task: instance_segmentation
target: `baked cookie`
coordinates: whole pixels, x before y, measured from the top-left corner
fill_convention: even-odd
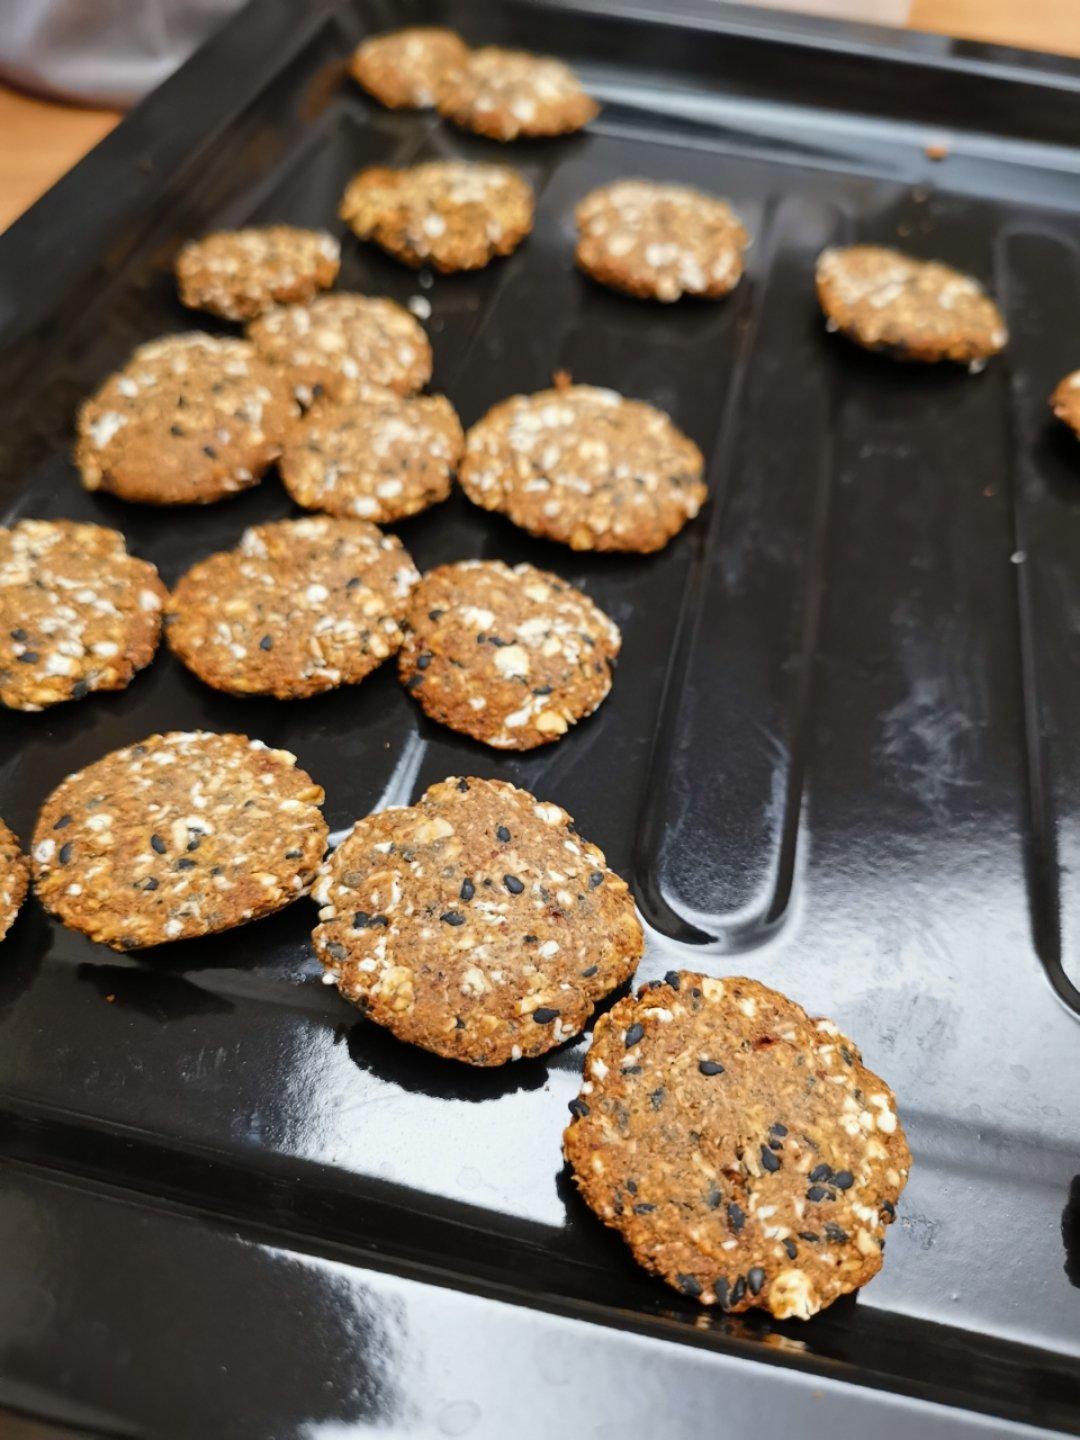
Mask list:
[[[673,972],[619,1002],[597,1021],[563,1146],[579,1190],[595,1213],[626,1240],[638,1262],[688,1296],[735,1313],[759,1305],[780,1319],[809,1316],[871,1279],[881,1267],[884,1235],[907,1177],[910,1156],[890,1088],[862,1065],[858,1050],[830,1021],[810,1019],[800,1005],[752,980]]]
[[[1056,417],[1071,428],[1076,435],[1080,438],[1080,369],[1065,376],[1056,387],[1050,399],[1051,408]]]
[[[426,334],[413,316],[392,300],[336,291],[307,303],[274,309],[251,323],[246,332],[259,353],[290,381],[299,400],[306,406],[324,392],[339,397],[358,385],[388,388],[406,396],[426,386],[432,371],[432,350]]]
[[[918,260],[891,249],[870,244],[823,250],[816,267],[816,291],[830,330],[838,330],[866,349],[887,351],[898,359],[931,363],[947,359],[978,368],[1006,345],[1007,331],[1001,312],[977,280],[942,264]]]
[[[206,684],[229,693],[271,695],[281,699],[308,697],[345,684],[358,683],[400,647],[407,597],[420,577],[400,541],[364,521],[320,516],[249,527],[234,550],[217,553],[197,563],[178,582],[167,605],[166,632],[171,650]]]
[[[725,201],[689,187],[639,179],[625,179],[595,189],[578,204],[575,213],[579,236],[575,254],[579,267],[602,284],[637,297],[673,302],[685,294],[718,299],[732,291],[743,273],[742,252],[750,240],[744,227]]]
[[[519,173],[505,166],[465,161],[435,161],[397,170],[374,166],[357,173],[345,191],[339,213],[361,240],[370,240],[413,268],[431,264],[442,273],[483,268],[494,257],[510,254],[533,227],[534,198],[531,186]]]
[[[279,454],[284,433],[297,412],[286,380],[245,341],[194,332],[161,338],[137,348],[120,372],[116,373],[79,409],[75,458],[86,490],[104,490],[127,500],[164,505],[213,502],[255,485]]]
[[[485,509],[500,511],[530,533],[569,544],[575,550],[651,552],[660,549],[697,513],[707,497],[701,452],[662,412],[643,402],[628,400],[611,390],[582,385],[569,385],[531,395],[518,395],[498,404],[468,431],[459,480],[469,498]]]
[[[498,561],[466,561],[438,567],[427,574],[412,594],[406,616],[406,637],[399,655],[399,673],[404,685],[431,718],[498,749],[528,750],[558,739],[573,724],[596,709],[611,689],[613,665],[622,643],[619,629],[586,595],[558,577],[523,563],[512,568]]]
[[[273,226],[218,232],[188,243],[180,250],[175,266],[179,297],[186,307],[208,311],[231,321],[248,321],[277,305],[306,301],[333,284],[340,268],[340,244],[330,233],[284,225]]]
[[[579,130],[597,116],[601,107],[585,92],[572,70],[557,59],[491,46],[472,51],[462,65],[451,70],[437,87],[436,104],[440,114],[461,127],[499,141],[509,141],[522,137],[556,136]]]
[[[98,525],[64,521],[23,520],[8,529],[0,528],[0,705],[31,712],[96,691],[122,690],[153,657],[160,639],[162,607],[167,593],[153,565],[128,554],[121,533]]]
[[[465,61],[469,53],[468,47],[454,31],[439,27],[408,27],[373,37],[360,45],[352,54],[348,67],[350,75],[384,106],[393,109],[423,109],[434,105],[438,82]]]
[[[581,1031],[597,1002],[631,975],[643,950],[643,935],[627,885],[607,868],[600,849],[580,839],[567,812],[503,781],[451,778],[432,786],[415,806],[382,811],[360,821],[326,862],[313,893],[322,907],[314,938],[316,952],[346,998],[401,1039],[447,1057],[486,1067],[544,1053]]]
[[[115,949],[128,950],[220,932],[276,912],[310,890],[326,846],[327,828],[320,809],[324,793],[296,763],[294,755],[240,735],[174,731],[113,752],[63,781],[46,801],[37,822],[32,851],[35,890],[42,903],[65,925]]]
[[[323,399],[315,403],[287,440],[279,467],[284,486],[299,505],[341,516],[355,516],[381,523],[392,522],[417,513],[449,497],[452,477],[464,447],[464,436],[456,412],[444,396],[401,397],[390,391],[371,392],[346,400]]]
[[[19,846],[17,836],[0,820],[0,942],[4,939],[15,920],[27,893],[29,878],[29,865]]]

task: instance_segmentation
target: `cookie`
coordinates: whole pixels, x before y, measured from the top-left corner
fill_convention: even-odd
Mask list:
[[[613,665],[622,641],[618,628],[586,595],[558,577],[523,563],[512,568],[498,561],[467,561],[439,567],[426,575],[412,595],[406,617],[406,638],[399,655],[399,674],[407,689],[431,718],[498,749],[529,750],[560,738],[572,724],[595,711],[611,689]]]
[[[661,412],[642,402],[627,400],[613,391],[579,384],[511,398],[495,406],[468,433],[458,480],[471,500],[485,509],[500,511],[530,533],[565,543],[577,550],[651,552],[661,548],[699,511],[707,496],[701,451]]]
[[[564,1150],[581,1194],[604,1223],[621,1233],[639,1263],[687,1296],[734,1313],[759,1305],[778,1318],[806,1318],[870,1280],[881,1267],[884,1235],[907,1177],[910,1156],[890,1088],[863,1066],[858,1050],[830,1021],[810,1019],[800,1005],[752,980],[672,972],[619,1002],[598,1020],[584,1067],[584,1080],[564,1137]]]
[[[47,799],[38,820],[31,852],[35,889],[42,903],[65,925],[115,949],[128,950],[220,932],[276,912],[310,890],[326,847],[327,828],[320,809],[324,793],[297,764],[293,755],[240,735],[174,731],[116,751],[65,779]]]
[[[384,106],[393,109],[421,109],[433,106],[439,81],[463,63],[469,54],[468,46],[453,30],[439,27],[408,27],[371,38],[360,45],[352,54],[348,67],[350,75]]]
[[[1080,369],[1065,376],[1056,387],[1050,399],[1050,405],[1056,417],[1071,428],[1076,435],[1080,438]]]
[[[718,298],[729,294],[743,274],[742,252],[750,240],[744,227],[725,201],[689,187],[628,178],[593,190],[577,205],[575,216],[579,234],[575,255],[579,267],[600,283],[636,297],[674,302],[684,295]]]
[[[429,788],[416,806],[382,811],[360,821],[325,863],[313,894],[322,907],[314,938],[316,952],[344,996],[399,1038],[443,1056],[486,1067],[541,1054],[581,1031],[597,1002],[631,975],[643,949],[643,935],[627,885],[607,868],[600,849],[580,839],[567,812],[503,781],[450,778]]]
[[[339,213],[360,239],[373,241],[404,263],[414,267],[430,264],[443,273],[483,268],[494,257],[510,254],[533,227],[534,198],[531,186],[520,174],[508,167],[464,161],[437,161],[397,170],[374,166],[357,173],[345,191]]]
[[[898,359],[931,363],[948,359],[977,369],[1006,345],[1007,329],[999,308],[975,279],[940,263],[921,261],[891,249],[868,244],[826,249],[819,257],[816,269],[816,291],[830,330],[838,330],[866,349],[887,351]]]
[[[15,920],[27,893],[29,878],[29,865],[19,846],[17,836],[0,820],[0,942],[4,939]]]
[[[246,333],[262,357],[288,378],[302,404],[308,405],[322,393],[340,397],[358,385],[384,387],[407,396],[426,386],[432,371],[432,350],[426,334],[412,315],[391,300],[338,291],[307,303],[274,309],[250,324]]]
[[[166,590],[153,565],[128,554],[121,533],[98,525],[64,521],[23,520],[8,529],[0,528],[0,705],[31,712],[94,692],[124,689],[157,652]]]
[[[294,500],[306,508],[385,523],[411,516],[449,497],[452,477],[465,444],[459,419],[449,401],[440,395],[404,399],[387,390],[342,401],[323,399],[314,404],[287,441],[279,466],[283,483]]]
[[[304,698],[362,680],[400,647],[407,596],[420,577],[399,540],[360,520],[313,517],[249,527],[235,549],[214,554],[194,565],[176,586],[168,603],[166,631],[170,648],[191,671],[213,688],[236,694],[272,695],[280,699]]]
[[[210,312],[232,321],[247,321],[278,305],[306,301],[333,284],[340,268],[340,244],[330,233],[283,225],[219,232],[185,244],[177,257],[175,268],[180,300],[187,307]]]
[[[113,375],[79,411],[75,457],[86,490],[104,490],[127,500],[164,505],[214,502],[255,485],[279,454],[284,433],[297,413],[287,381],[245,341],[194,332],[166,337],[138,347],[120,372]]]
[[[437,87],[436,104],[441,115],[461,127],[501,142],[524,137],[556,136],[580,130],[599,114],[600,106],[585,92],[572,70],[557,59],[491,46],[472,51],[463,64],[450,71]]]

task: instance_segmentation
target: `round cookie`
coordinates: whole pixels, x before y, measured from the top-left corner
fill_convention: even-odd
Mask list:
[[[340,268],[340,244],[330,233],[284,225],[219,232],[187,243],[178,254],[175,267],[179,296],[185,307],[208,311],[232,321],[248,321],[277,305],[306,301],[333,284]]]
[[[260,354],[289,379],[301,404],[308,405],[323,392],[339,397],[358,385],[384,387],[407,396],[426,386],[432,371],[432,350],[426,334],[412,315],[391,300],[338,291],[307,303],[274,309],[251,323],[246,332]]]
[[[888,248],[870,245],[826,249],[819,256],[816,269],[816,291],[830,330],[838,330],[866,349],[887,351],[898,359],[930,363],[948,359],[977,369],[1006,345],[1007,329],[999,308],[975,279],[938,262],[925,262]]]
[[[214,502],[256,484],[280,452],[282,436],[297,413],[286,380],[245,341],[194,332],[164,337],[137,348],[120,372],[116,373],[79,409],[75,458],[85,489],[107,491],[126,500],[165,505]]]
[[[459,418],[444,396],[400,397],[390,391],[372,392],[341,401],[324,399],[315,403],[287,440],[279,466],[285,488],[299,505],[341,516],[354,516],[385,524],[410,516],[448,498],[452,476],[465,445]]]
[[[231,693],[271,695],[281,699],[303,698],[360,681],[400,647],[407,597],[420,576],[400,541],[362,520],[313,517],[249,527],[236,549],[214,554],[197,563],[178,582],[167,605],[166,632],[170,647],[191,671],[211,687]]]
[[[643,949],[643,935],[627,885],[607,868],[600,849],[580,839],[567,812],[503,781],[450,778],[429,788],[416,806],[382,811],[359,821],[324,865],[313,894],[322,907],[314,939],[317,954],[344,996],[399,1038],[443,1056],[486,1067],[543,1053],[578,1033],[587,1024],[596,1002],[631,976]]]
[[[458,480],[471,500],[485,509],[500,511],[530,533],[565,543],[577,550],[649,552],[662,548],[699,510],[707,497],[701,451],[660,411],[643,402],[628,400],[611,390],[578,384],[511,398],[495,406],[468,433]]]
[[[412,595],[406,617],[406,637],[398,658],[401,681],[431,718],[498,749],[528,750],[558,739],[572,724],[595,711],[611,689],[613,665],[622,643],[619,629],[586,595],[558,577],[523,563],[512,568],[498,561],[468,561],[438,567],[426,575]]]
[[[575,213],[579,234],[575,255],[579,267],[602,284],[636,297],[674,302],[684,294],[716,298],[727,295],[743,275],[742,252],[750,240],[744,227],[725,201],[690,187],[629,178],[595,189],[578,204]]]
[[[373,37],[359,45],[351,56],[348,67],[350,75],[384,106],[393,109],[407,108],[420,109],[433,106],[439,81],[467,59],[469,51],[464,41],[451,29],[419,26],[405,28]]]
[[[499,141],[509,141],[522,137],[556,136],[579,130],[597,116],[600,106],[585,92],[573,71],[557,59],[491,46],[473,51],[461,66],[451,71],[439,85],[435,101],[440,114],[461,127]]]
[[[862,1065],[858,1049],[829,1021],[811,1019],[798,1004],[752,980],[673,972],[619,1002],[598,1020],[584,1067],[584,1080],[563,1142],[580,1193],[604,1223],[621,1233],[639,1263],[688,1296],[733,1312],[760,1305],[778,1318],[806,1318],[866,1282],[881,1268],[884,1234],[907,1178],[910,1156],[890,1088]]]
[[[1055,388],[1050,400],[1050,405],[1056,417],[1071,428],[1076,435],[1080,438],[1080,369],[1065,376]]]
[[[115,949],[128,950],[220,932],[276,912],[310,890],[327,843],[327,828],[320,809],[324,794],[288,753],[240,735],[174,731],[113,752],[63,781],[44,803],[34,834],[32,861],[36,893],[44,905],[65,925]]]
[[[534,198],[531,186],[520,174],[508,167],[464,161],[436,161],[398,170],[375,166],[357,173],[345,191],[339,213],[361,239],[373,241],[407,265],[415,267],[430,264],[443,273],[482,268],[494,257],[510,254],[533,227]]]
[[[17,836],[0,820],[0,942],[4,939],[15,920],[27,893],[29,878],[29,865],[19,846]]]
[[[0,705],[31,712],[93,692],[123,689],[153,658],[161,636],[161,613],[167,592],[154,566],[127,553],[123,535],[106,527],[68,521],[22,520],[9,529],[0,528]]]

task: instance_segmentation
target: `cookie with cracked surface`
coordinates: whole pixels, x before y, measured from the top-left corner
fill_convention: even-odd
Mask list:
[[[469,55],[468,47],[457,33],[447,28],[418,26],[405,28],[372,37],[361,44],[352,54],[348,67],[350,75],[381,104],[392,109],[424,109],[434,106],[439,81],[463,63]]]
[[[494,257],[510,254],[533,228],[534,194],[527,180],[509,167],[464,161],[435,161],[403,169],[372,167],[357,173],[345,191],[339,213],[360,239],[373,241],[407,265],[418,267],[429,264],[444,273],[482,268]]]
[[[399,1038],[440,1055],[480,1066],[491,1066],[544,1053],[584,1029],[596,1003],[632,975],[643,949],[643,935],[627,885],[607,867],[601,850],[580,838],[567,812],[505,782],[451,778],[430,787],[416,805],[374,813],[358,823],[324,865],[313,894],[322,907],[314,939],[317,954],[345,997]]]
[[[4,939],[15,920],[25,898],[29,882],[29,865],[19,846],[18,839],[4,822],[0,820],[0,942]]]
[[[9,529],[0,528],[0,705],[32,712],[95,692],[123,689],[152,660],[160,639],[162,610],[167,593],[154,566],[127,553],[123,534],[103,526],[67,521],[21,520]]]
[[[1000,310],[977,280],[942,263],[922,261],[888,248],[871,245],[825,249],[816,266],[816,292],[830,330],[838,330],[865,349],[886,351],[898,359],[930,363],[949,360],[978,369],[1005,346],[1008,334]]]
[[[362,680],[399,648],[408,596],[420,577],[402,543],[362,520],[310,517],[249,527],[235,549],[214,554],[197,563],[179,581],[168,602],[165,627],[170,647],[190,670],[213,688],[236,694],[271,695],[280,699],[304,698]]]
[[[199,504],[214,502],[255,485],[280,453],[282,437],[297,413],[287,381],[245,341],[193,332],[161,338],[138,347],[124,366],[79,410],[75,458],[85,489],[107,491],[123,499],[158,505]]]
[[[600,283],[636,297],[672,302],[685,295],[719,298],[729,294],[743,274],[743,251],[750,240],[743,225],[725,201],[689,187],[627,178],[591,191],[577,206],[575,216],[579,234],[575,257],[580,268]]]
[[[339,397],[358,387],[384,387],[406,396],[426,386],[432,371],[432,350],[426,333],[410,313],[389,299],[335,291],[307,303],[278,308],[252,322],[246,332],[257,351],[291,382],[296,396],[305,406],[324,393]]]
[[[564,543],[577,550],[649,552],[660,549],[698,513],[707,496],[701,451],[662,412],[643,402],[628,400],[611,390],[583,385],[569,385],[531,395],[518,395],[498,404],[468,431],[459,480],[468,497],[484,509],[500,511],[528,532]]]
[[[858,1049],[829,1021],[810,1018],[797,1003],[755,981],[737,977],[720,979],[676,971],[618,1003],[598,1020],[584,1066],[584,1080],[564,1137],[564,1151],[581,1194],[602,1221],[620,1233],[640,1264],[686,1295],[734,1313],[759,1305],[778,1318],[806,1318],[870,1280],[881,1267],[884,1235],[907,1177],[911,1159],[890,1087],[863,1066]]]
[[[174,263],[179,295],[185,307],[207,311],[232,321],[248,321],[276,306],[308,300],[333,285],[340,267],[340,243],[330,233],[285,225],[217,232],[184,245]]]
[[[327,827],[320,809],[324,792],[297,764],[294,755],[240,735],[173,731],[111,753],[64,780],[46,800],[36,826],[31,856],[35,888],[40,901],[66,926],[120,951],[220,932],[276,912],[310,890],[326,847]]]
[[[512,568],[498,561],[466,561],[438,567],[426,575],[412,595],[406,617],[406,638],[399,654],[399,677],[430,718],[498,749],[528,750],[555,741],[580,719],[593,713],[611,689],[613,665],[622,641],[618,628],[586,595],[558,577],[523,563]]]
[[[370,391],[352,399],[316,401],[286,442],[279,467],[283,483],[294,500],[305,508],[386,523],[409,517],[449,497],[452,477],[464,447],[464,435],[454,408],[444,396],[401,397],[389,391]]]
[[[580,130],[599,114],[600,105],[584,90],[574,72],[559,59],[491,46],[472,51],[463,64],[441,80],[436,93],[436,104],[440,114],[462,128],[504,142],[520,138],[556,136]]]
[[[1071,429],[1080,438],[1080,369],[1065,376],[1058,384],[1052,394],[1050,402],[1054,415]]]

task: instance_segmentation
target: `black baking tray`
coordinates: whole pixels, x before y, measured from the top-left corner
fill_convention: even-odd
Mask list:
[[[656,557],[585,556],[531,539],[460,497],[397,528],[422,567],[470,555],[532,560],[585,587],[623,627],[625,646],[611,699],[557,746],[523,757],[493,754],[425,721],[386,667],[357,689],[289,705],[212,694],[165,653],[123,694],[0,721],[0,813],[26,836],[43,796],[67,773],[119,745],[168,727],[239,730],[292,750],[327,790],[331,830],[454,772],[503,777],[565,805],[633,885],[649,933],[641,980],[677,965],[755,976],[841,1023],[895,1088],[916,1160],[878,1279],[807,1324],[706,1313],[648,1278],[576,1199],[561,1167],[560,1136],[588,1038],[498,1072],[474,1072],[397,1044],[323,986],[308,941],[311,904],[222,937],[122,958],[59,928],[31,902],[0,953],[0,1433],[260,1437],[417,1436],[994,1435],[1080,1431],[1080,448],[1048,419],[1047,393],[1080,359],[1080,67],[1067,61],[682,0],[666,7],[574,1],[256,0],[0,241],[0,516],[68,516],[114,523],[171,583],[191,561],[290,507],[277,480],[209,509],[165,514],[82,493],[69,458],[74,407],[140,340],[193,325],[175,300],[168,269],[180,242],[211,227],[274,219],[330,226],[345,179],[363,164],[442,156],[507,159],[528,173],[540,195],[536,231],[510,260],[432,284],[347,238],[342,286],[430,302],[436,378],[469,423],[505,394],[544,387],[557,368],[662,405],[708,454],[711,501],[699,520]],[[371,104],[344,79],[343,60],[363,33],[429,18],[449,21],[468,37],[555,51],[577,65],[606,108],[585,136],[502,149],[421,115],[394,115]],[[812,262],[825,243],[859,239],[898,244],[976,273],[1000,296],[1013,337],[983,375],[893,365],[825,334],[812,294]],[[746,280],[724,304],[646,305],[600,290],[572,268],[573,202],[595,184],[628,173],[688,181],[728,195],[754,234]]]

